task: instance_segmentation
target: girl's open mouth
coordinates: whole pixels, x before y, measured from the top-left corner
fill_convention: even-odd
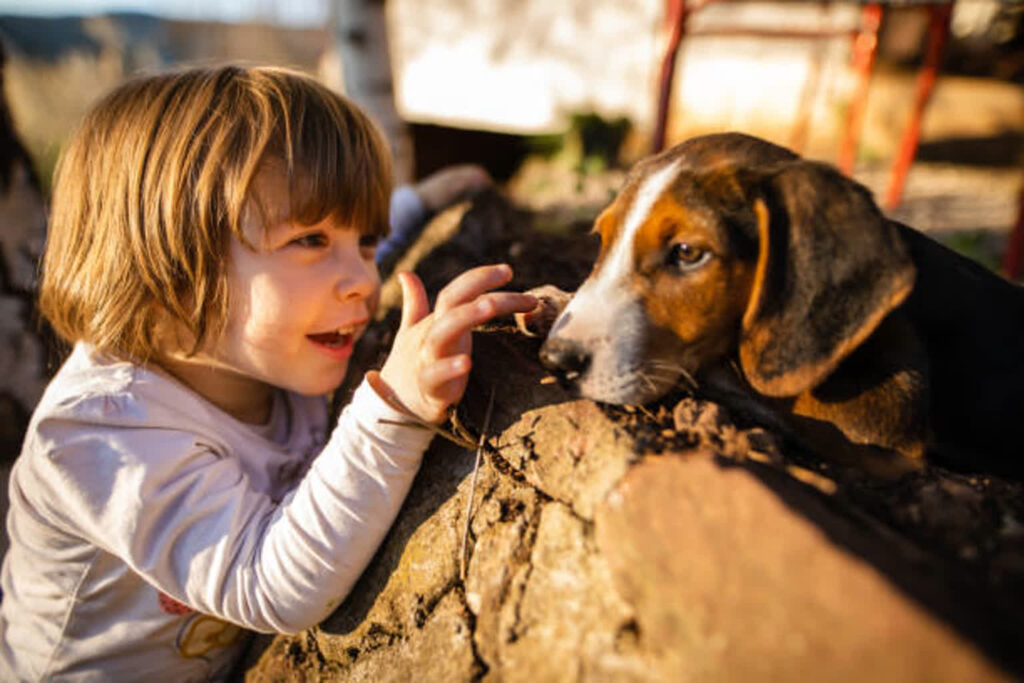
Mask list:
[[[338,359],[345,359],[351,355],[356,337],[354,333],[342,333],[335,331],[326,333],[312,334],[306,336],[313,344],[332,357]]]

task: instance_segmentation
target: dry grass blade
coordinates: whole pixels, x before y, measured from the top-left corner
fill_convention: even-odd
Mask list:
[[[462,539],[460,557],[460,579],[464,583],[466,579],[467,563],[468,535],[469,535],[473,504],[478,473],[484,445],[486,439],[493,408],[495,391],[492,385],[483,425],[476,449],[475,459],[465,515],[465,524]]]

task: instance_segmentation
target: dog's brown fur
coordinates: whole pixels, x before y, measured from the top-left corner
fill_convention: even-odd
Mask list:
[[[672,332],[670,342],[704,383],[720,387],[727,368],[739,366],[730,392],[750,398],[767,407],[820,452],[896,453],[917,463],[926,451],[949,463],[1021,476],[1024,472],[1024,454],[1019,433],[1024,424],[1024,291],[906,226],[884,218],[867,190],[827,165],[805,160],[780,147],[745,135],[727,134],[695,138],[635,167],[620,197],[596,223],[604,243],[602,259],[626,205],[648,172],[678,158],[686,162],[684,175],[654,206],[635,240],[635,284],[653,327]],[[666,266],[665,247],[683,241],[712,251],[715,257],[703,268],[683,277]]]

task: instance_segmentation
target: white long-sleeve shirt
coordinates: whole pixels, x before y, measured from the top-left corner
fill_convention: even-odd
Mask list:
[[[31,420],[25,443],[11,475],[8,529],[11,545],[2,568],[3,601],[0,605],[0,680],[205,680],[222,676],[230,669],[244,640],[240,627],[267,632],[295,633],[324,619],[347,594],[392,524],[432,435],[415,427],[384,424],[380,420],[403,420],[363,381],[327,442],[327,408],[323,399],[282,392],[275,409],[277,429],[240,423],[165,374],[103,356],[80,343],[52,381]],[[278,431],[281,443],[267,437],[267,431]]]

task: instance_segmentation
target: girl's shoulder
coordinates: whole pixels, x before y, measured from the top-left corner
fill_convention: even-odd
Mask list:
[[[160,474],[159,464],[197,452],[195,444],[204,443],[218,451],[218,443],[189,399],[167,381],[143,367],[96,353],[90,346],[78,344],[55,375],[32,415],[22,448],[11,474],[11,488],[18,491],[19,499],[46,520],[75,529],[77,521],[66,511],[80,504],[91,510],[103,510],[119,471],[147,477]]]
[[[250,426],[236,421],[173,378],[156,370],[99,354],[86,345],[78,345],[52,380],[33,415],[11,479],[33,507],[73,525],[61,511],[69,496],[88,497],[88,505],[99,509],[115,480],[134,482],[133,486],[157,487],[179,476],[194,476],[208,466],[232,461],[262,489],[267,489],[266,472],[293,459],[295,452],[312,452],[316,435],[322,433],[327,411],[324,404],[322,422],[317,411],[304,411],[304,396],[297,404],[289,395],[289,409],[295,413],[293,432],[298,435],[280,447],[270,442]]]
[[[170,444],[179,449],[185,444],[202,444],[204,448],[219,454],[225,453],[244,428],[181,383],[158,370],[100,353],[88,345],[79,343],[51,381],[31,418],[22,450],[22,456],[40,456],[58,460],[69,453],[102,450],[101,444],[134,443],[151,444],[144,449],[131,448],[132,457],[161,452],[160,443]]]
[[[98,434],[145,430],[149,439],[164,435],[185,435],[220,452],[230,450],[231,444],[248,443],[257,435],[252,427],[236,420],[172,377],[159,370],[101,354],[88,345],[79,343],[47,388],[30,422],[27,439],[42,439],[48,442],[42,450],[51,451],[69,438],[90,438]],[[289,412],[297,422],[298,431],[324,431],[326,427],[326,405],[323,397],[307,397],[288,394]],[[60,434],[56,440],[44,437]]]
[[[98,352],[87,344],[78,343],[49,384],[35,411],[34,420],[67,419],[86,424],[107,424],[111,426],[159,426],[163,422],[193,419],[203,412],[203,406],[196,403],[194,394],[178,383],[149,368]]]

